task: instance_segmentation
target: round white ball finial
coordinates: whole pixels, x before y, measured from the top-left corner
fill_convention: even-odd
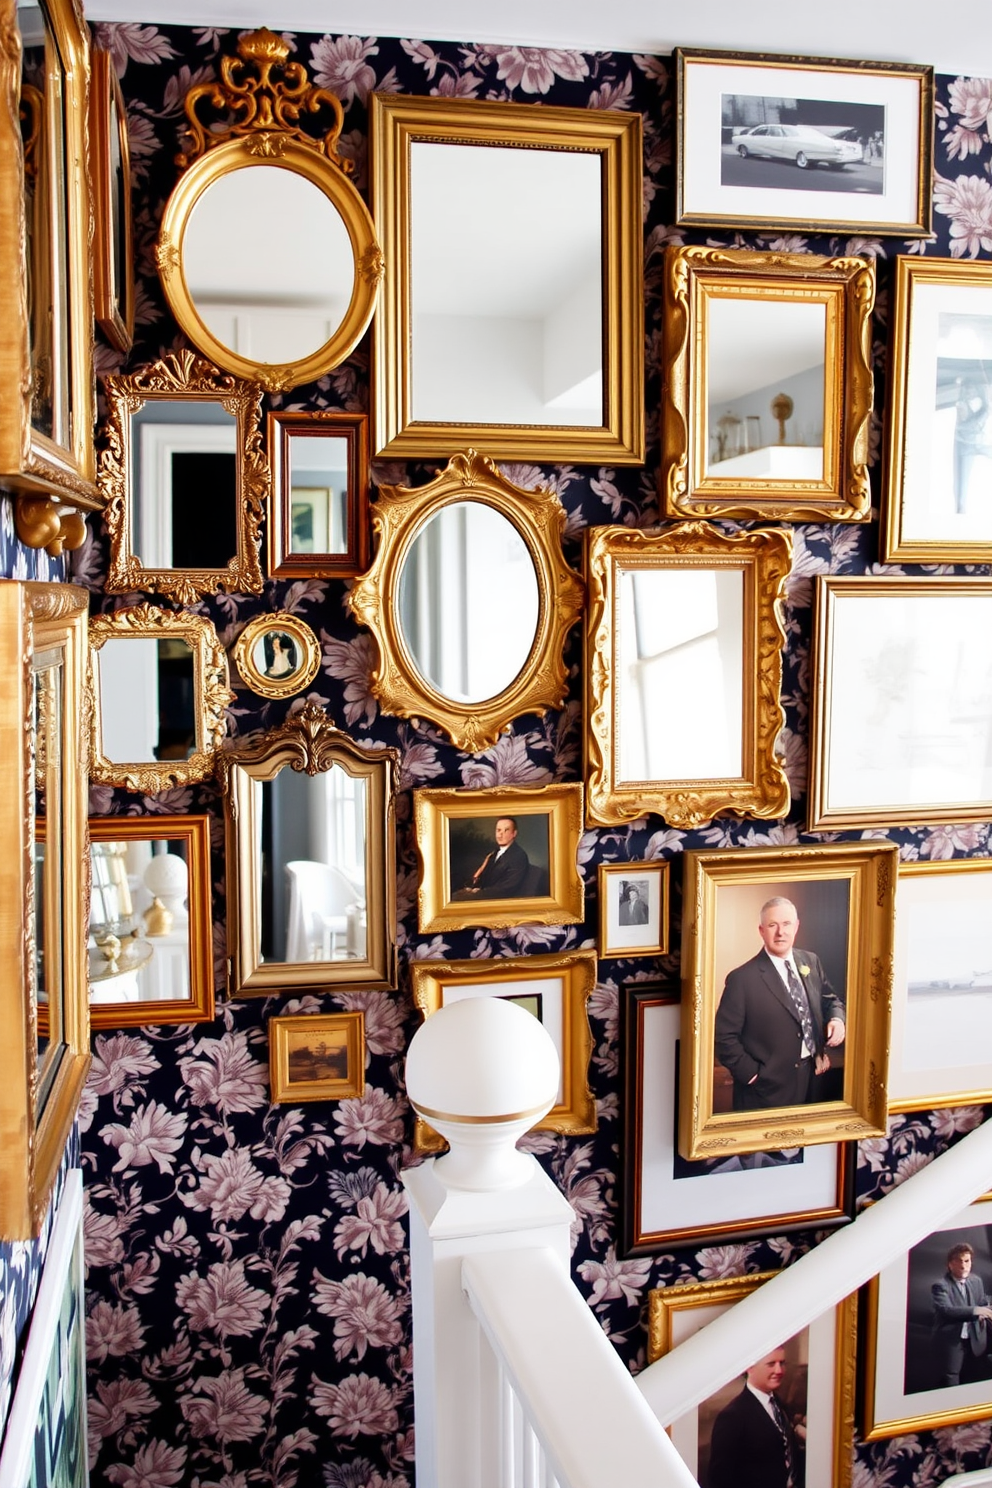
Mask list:
[[[553,1040],[537,1018],[519,1006],[500,997],[476,997],[449,1003],[427,1019],[411,1041],[406,1062],[407,1094],[415,1110],[449,1142],[450,1152],[437,1161],[436,1174],[451,1188],[486,1190],[514,1187],[529,1180],[533,1160],[516,1150],[516,1142],[552,1108],[559,1096],[560,1062]]]
[[[188,869],[184,860],[177,854],[166,852],[153,855],[143,874],[143,883],[153,898],[158,898],[163,906],[173,917],[174,925],[186,924],[187,916],[184,906],[188,891]]]

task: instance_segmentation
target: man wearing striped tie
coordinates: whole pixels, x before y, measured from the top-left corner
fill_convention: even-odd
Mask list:
[[[785,1372],[785,1350],[779,1347],[746,1371],[744,1388],[716,1416],[712,1429],[708,1469],[700,1480],[704,1488],[804,1488],[804,1427],[803,1423],[793,1424],[778,1396]]]

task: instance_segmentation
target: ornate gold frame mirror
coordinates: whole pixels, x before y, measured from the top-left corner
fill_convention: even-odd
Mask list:
[[[95,319],[106,339],[124,355],[132,346],[135,308],[135,285],[129,139],[126,108],[111,53],[95,47],[91,54],[92,71],[89,121],[92,153],[95,230],[94,277]]]
[[[364,750],[331,722],[321,706],[310,702],[278,728],[224,748],[218,759],[218,777],[225,796],[228,934],[231,997],[264,996],[345,985],[387,990],[396,986],[395,796],[400,755],[394,749]]]
[[[585,638],[586,731],[585,736],[586,820],[591,825],[620,825],[655,811],[674,827],[695,828],[720,815],[783,818],[789,809],[789,786],[776,742],[785,719],[780,699],[784,634],[781,611],[792,554],[792,536],[784,530],[760,529],[729,534],[698,521],[655,532],[613,526],[586,530],[586,558],[589,592]]]
[[[261,387],[220,372],[189,350],[170,355],[130,375],[110,375],[105,380],[107,403],[106,445],[99,457],[99,484],[107,500],[105,518],[110,538],[110,563],[105,588],[108,593],[157,592],[186,605],[220,589],[245,594],[261,593],[260,530],[269,484],[269,468],[262,442]]]
[[[0,582],[0,665],[6,680],[0,710],[0,751],[4,760],[1,822],[5,847],[0,864],[0,954],[5,973],[0,986],[0,1015],[4,1032],[0,1061],[0,1239],[25,1239],[38,1234],[82,1091],[89,1060],[89,1027],[85,975],[85,905],[87,893],[86,791],[83,678],[86,652],[87,591],[73,586]]]
[[[93,1027],[133,1027],[147,1024],[170,1025],[210,1021],[214,1015],[214,968],[211,907],[210,822],[207,816],[155,815],[90,818],[91,883],[88,961],[90,1020]]]
[[[374,452],[396,458],[425,459],[474,445],[501,459],[638,464],[645,455],[643,313],[642,144],[640,114],[448,97],[410,97],[383,93],[371,97],[370,138],[373,210],[389,268],[376,328]],[[526,230],[522,223],[566,220],[568,231]]]
[[[225,710],[236,696],[230,688],[227,657],[210,620],[187,612],[168,611],[147,603],[90,618],[90,661],[88,683],[93,705],[91,779],[149,795],[204,779],[214,772],[217,751],[226,732]]]
[[[80,7],[72,0],[38,0],[38,8],[19,8],[14,0],[0,0],[0,89],[4,102],[0,139],[0,194],[6,206],[0,220],[0,370],[7,393],[0,403],[0,483],[15,491],[15,525],[21,542],[56,553],[81,544],[86,534],[83,519],[68,508],[99,509],[102,502],[94,480],[93,307],[91,285],[92,237],[86,125],[89,72],[89,36]]]
[[[474,753],[489,747],[516,716],[560,706],[566,690],[564,639],[582,612],[583,582],[567,564],[561,547],[566,515],[557,495],[544,487],[526,491],[508,481],[489,458],[471,450],[455,456],[431,484],[417,489],[383,486],[371,511],[378,547],[372,566],[345,597],[349,608],[373,633],[381,656],[371,678],[371,690],[385,713],[432,720],[463,750]]]
[[[792,520],[866,521],[869,517],[868,427],[873,391],[869,352],[875,277],[873,260],[702,247],[668,248],[665,271],[661,494],[666,515],[673,517],[735,517]]]
[[[304,65],[289,61],[290,45],[264,28],[239,37],[237,57],[222,57],[219,81],[194,84],[186,96],[187,151],[177,158],[184,171],[165,206],[156,254],[164,294],[178,323],[197,349],[233,374],[258,381],[268,390],[283,390],[314,380],[349,357],[371,320],[384,265],[371,216],[351,178],[355,163],[337,152],[344,112],[336,96],[309,83]],[[298,120],[328,110],[333,122],[320,139],[300,128]],[[213,110],[213,119],[200,119],[203,106]]]

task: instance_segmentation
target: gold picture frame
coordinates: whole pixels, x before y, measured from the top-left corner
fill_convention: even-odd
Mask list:
[[[987,261],[897,256],[888,365],[888,405],[882,562],[889,563],[955,564],[987,563],[992,555],[992,528],[979,500],[992,471],[982,447],[982,429],[987,427],[987,372],[992,314],[992,268]],[[949,410],[954,409],[952,428],[947,428]]]
[[[981,1305],[992,1268],[988,1239],[992,1215],[992,1199],[987,1195],[957,1214],[882,1270],[864,1289],[864,1358],[860,1429],[866,1442],[988,1418],[992,1404],[992,1380],[948,1382],[950,1345],[961,1344],[963,1302],[956,1287],[950,1291],[949,1251],[956,1245],[967,1245],[973,1253],[970,1276],[972,1305]],[[958,1373],[971,1350],[967,1339],[959,1350]],[[948,1317],[948,1305],[956,1315]]]
[[[107,416],[97,478],[106,500],[105,519],[110,539],[110,558],[105,587],[107,593],[155,592],[187,606],[219,590],[244,594],[260,594],[263,582],[259,556],[261,526],[271,477],[262,439],[261,386],[224,374],[189,350],[171,354],[128,375],[109,375],[105,380]],[[162,561],[174,548],[173,493],[187,482],[174,479],[172,461],[178,453],[188,458],[197,454],[235,459],[231,533],[235,550],[223,563],[174,566]],[[212,404],[234,424],[176,423],[171,414],[187,405],[193,410]],[[138,424],[143,412],[161,405],[166,418]],[[147,560],[151,543],[155,557],[147,562],[136,552],[137,531],[142,532],[142,550]]]
[[[688,1160],[885,1135],[897,846],[880,840],[804,847],[685,853],[679,1149]],[[769,906],[785,906],[800,926],[793,964],[806,996],[811,1023],[802,1020],[757,928]],[[815,1073],[817,1077],[797,1103],[800,1075]],[[839,1040],[830,1027],[835,1018],[841,1023]],[[811,1038],[816,1046],[801,1054]]]
[[[693,246],[665,250],[661,492],[665,515],[676,518],[729,517],[800,521],[868,521],[871,505],[867,466],[873,389],[871,366],[871,318],[875,289],[874,260]]]
[[[217,768],[225,809],[230,996],[235,997],[287,995],[339,985],[386,991],[396,986],[396,880],[395,805],[400,758],[396,749],[365,749],[336,727],[320,705],[310,701],[273,730],[230,743],[218,756]],[[273,785],[283,773],[292,797],[291,810],[315,832],[337,812],[350,824],[334,851],[317,836],[309,838],[311,857],[301,860],[298,837],[289,861],[274,844],[268,865],[263,859],[262,823],[266,808],[265,785]],[[290,869],[282,935],[274,912],[263,914],[262,878],[285,883]],[[352,849],[356,860],[345,875],[345,848]]]
[[[229,686],[228,659],[210,619],[192,613],[167,610],[146,603],[91,617],[89,629],[90,655],[87,686],[92,702],[91,778],[97,782],[119,786],[131,791],[151,794],[206,779],[214,773],[216,756],[226,732],[226,709],[236,698]],[[147,648],[154,645],[159,666],[179,658],[192,668],[193,736],[188,753],[133,761],[115,760],[107,752],[107,721],[104,717],[105,684],[100,679],[108,644],[123,641],[144,642],[144,649],[134,652],[132,667],[123,669],[115,650],[115,695],[127,686],[127,678],[138,679],[148,661]]]
[[[0,328],[0,372],[10,393],[0,410],[0,484],[14,492],[14,519],[18,538],[30,548],[45,547],[53,556],[82,544],[87,529],[78,514],[61,515],[60,506],[98,511],[103,503],[95,481],[93,438],[95,403],[93,378],[92,211],[88,165],[87,107],[90,79],[90,41],[81,7],[72,0],[40,0],[38,33],[27,31],[33,12],[4,0],[0,8],[0,87],[4,100],[4,122],[0,132],[0,193],[8,208],[0,220],[0,295],[5,311]]]
[[[126,107],[111,53],[94,47],[91,54],[90,132],[92,153],[95,228],[94,255],[94,297],[96,322],[111,345],[124,355],[131,349],[134,328],[135,294],[129,139]]]
[[[987,1058],[984,1025],[990,1014],[992,987],[981,978],[992,963],[992,857],[957,857],[900,862],[897,876],[892,1021],[888,1071],[889,1113],[982,1104],[992,1101],[992,1079]],[[964,1047],[974,1053],[969,1063],[962,1062],[962,1030],[966,1031]]]
[[[0,1239],[23,1240],[38,1236],[81,1096],[90,1059],[85,967],[87,875],[85,736],[85,671],[88,592],[77,586],[6,581],[0,584],[0,648],[6,684],[0,709],[0,747],[4,757],[3,826],[7,847],[0,869],[0,897],[6,910],[0,920],[0,948],[6,973],[0,993],[4,1032],[0,1069]]]
[[[789,810],[790,788],[776,742],[785,719],[780,699],[784,634],[782,609],[792,556],[792,537],[788,531],[765,529],[727,533],[707,523],[694,522],[663,530],[604,527],[587,529],[585,553],[588,593],[585,623],[585,736],[586,821],[590,825],[619,825],[655,811],[674,827],[695,828],[721,814],[781,819]],[[651,725],[652,699],[659,696],[658,671],[679,668],[680,707],[657,727]],[[713,739],[711,755],[703,759],[701,735]],[[704,760],[705,776],[688,774],[698,760]],[[683,723],[686,732],[677,737],[674,726]]]
[[[992,731],[992,694],[989,689],[987,637],[992,629],[992,578],[953,575],[915,577],[867,574],[856,576],[821,575],[816,578],[810,698],[808,823],[810,831],[981,821],[992,819],[992,772],[987,761],[987,741]]]
[[[568,687],[563,655],[566,636],[581,614],[584,594],[582,581],[566,562],[562,547],[566,514],[556,494],[546,487],[525,490],[511,483],[488,457],[471,450],[455,455],[433,481],[421,488],[382,486],[372,507],[372,523],[379,544],[371,566],[346,594],[346,604],[357,621],[371,629],[380,655],[371,677],[371,690],[384,713],[430,720],[440,726],[458,748],[473,754],[488,748],[518,715],[560,707]],[[536,620],[533,638],[510,682],[491,695],[466,703],[443,693],[422,673],[400,620],[404,572],[415,541],[443,511],[457,507],[467,514],[477,505],[504,519],[530,562],[536,587]],[[451,592],[465,597],[473,587],[462,576]],[[477,623],[491,635],[492,616],[476,616]],[[444,587],[433,584],[435,596]]]
[[[318,1015],[273,1016],[268,1021],[270,1096],[273,1105],[361,1098],[365,1088],[365,1051],[364,1014],[360,1011]]]
[[[267,531],[269,576],[273,578],[355,577],[368,566],[369,540],[369,439],[367,415],[324,410],[302,412],[270,411],[266,422],[272,474]],[[315,446],[327,443],[339,445],[338,460],[343,456],[343,476],[339,489],[325,483],[329,478],[327,471],[315,473]],[[299,471],[300,485],[296,484],[294,449],[309,445],[308,458]],[[316,490],[308,491],[308,486],[324,490],[324,503],[318,503]],[[335,463],[329,475],[339,476],[339,468]],[[335,530],[338,519],[343,530],[339,535]]]
[[[934,90],[934,68],[913,64],[676,48],[677,118],[676,219],[679,225],[747,232],[760,231],[910,238],[931,236]],[[794,138],[760,143],[747,138],[754,127]],[[831,135],[856,139],[846,152],[824,137],[819,125],[829,123]],[[767,160],[777,180],[766,171],[757,182],[751,172]]]
[[[264,28],[240,35],[237,55],[220,58],[220,79],[192,84],[184,101],[188,151],[178,158],[184,170],[165,205],[155,254],[165,299],[185,335],[206,357],[235,376],[259,382],[268,392],[283,391],[318,378],[349,358],[373,318],[384,263],[371,216],[352,178],[355,163],[337,152],[344,117],[341,103],[333,94],[310,83],[303,63],[288,60],[291,48],[283,38]],[[343,316],[317,348],[283,361],[265,361],[242,354],[211,331],[189,288],[185,260],[191,219],[213,186],[252,170],[285,172],[313,186],[336,213],[335,223],[346,235],[354,268],[352,290]],[[298,121],[325,108],[333,121],[322,137],[304,131]],[[212,119],[200,119],[198,111],[204,103],[216,111]],[[258,242],[258,235],[242,234],[248,243]],[[214,263],[212,269],[223,277],[222,266]]]
[[[595,950],[581,950],[512,958],[487,958],[457,961],[410,961],[410,974],[414,1005],[426,1019],[448,1001],[479,996],[509,997],[520,1001],[540,1018],[556,1043],[561,1063],[561,1081],[557,1103],[534,1129],[577,1135],[594,1132],[597,1126],[596,1105],[587,1079],[593,1044],[586,1006],[595,985],[597,964]],[[415,1130],[415,1147],[418,1152],[435,1153],[444,1147],[442,1138],[427,1122],[418,1117]]]
[[[509,786],[483,790],[421,789],[414,791],[414,813],[420,869],[418,896],[420,932],[455,930],[481,924],[496,931],[523,925],[556,925],[581,923],[584,912],[583,883],[576,864],[582,825],[582,785],[554,784],[528,789]],[[496,832],[499,822],[513,822],[512,834]],[[494,878],[496,853],[501,854],[500,879]],[[492,883],[475,885],[474,878],[488,874]]]
[[[389,265],[376,327],[374,453],[394,459],[428,459],[473,445],[499,459],[580,463],[639,464],[645,453],[643,324],[642,147],[640,114],[599,109],[569,108],[477,99],[373,93],[370,102],[370,142],[373,215],[383,235],[383,251]],[[449,242],[463,273],[465,250],[444,219],[442,243],[418,253],[414,243],[414,153],[433,146],[474,147],[479,168],[486,164],[477,151],[499,151],[504,163],[517,151],[530,172],[543,160],[563,164],[598,155],[601,173],[589,216],[600,239],[596,252],[601,324],[592,337],[601,366],[602,407],[600,422],[557,424],[516,413],[493,423],[476,416],[460,422],[447,411],[425,417],[415,411],[422,397],[415,385],[414,303],[417,296],[416,262],[436,261]],[[417,214],[418,228],[447,217],[451,204],[436,212],[432,193],[431,206]],[[550,279],[560,288],[572,265],[544,267],[543,294]],[[483,211],[480,220],[491,240],[499,211]],[[516,197],[512,174],[502,187],[506,200]],[[459,379],[470,379],[464,356],[457,357]],[[539,246],[532,239],[527,245],[527,258],[535,261]],[[428,179],[418,175],[416,191],[429,189]],[[526,278],[529,265],[523,264],[518,277]]]
[[[853,1466],[856,1371],[857,1299],[852,1295],[782,1343],[786,1368],[781,1389],[786,1418],[802,1417],[806,1461],[817,1465],[818,1481],[834,1488],[850,1488]],[[651,1290],[648,1299],[648,1363],[656,1361],[779,1273],[765,1272],[698,1283],[688,1283]],[[736,1379],[668,1427],[673,1441],[694,1476],[701,1476],[710,1452],[715,1418],[742,1388]],[[731,1411],[720,1434],[724,1456],[744,1447],[735,1410]]]
[[[320,665],[320,648],[316,636],[310,626],[287,610],[255,615],[243,628],[234,647],[234,661],[243,680],[252,691],[264,697],[278,699],[292,696],[307,687],[317,675]]]
[[[93,1029],[208,1022],[214,1018],[214,959],[212,925],[210,854],[210,820],[207,816],[156,814],[140,816],[89,817],[89,831],[92,862],[90,918],[89,985],[90,1022]],[[111,872],[103,873],[97,866],[97,854],[104,854],[104,865],[126,875],[125,854],[141,843],[176,847],[188,871],[187,903],[174,906],[155,897],[143,915],[134,914],[125,876],[114,885]],[[170,981],[188,984],[187,995],[162,995]],[[114,988],[127,984],[128,996],[114,997]],[[106,935],[113,936],[119,944],[107,946]]]
[[[664,859],[599,863],[597,871],[599,918],[599,955],[603,958],[665,955],[669,948],[669,888],[670,862]]]

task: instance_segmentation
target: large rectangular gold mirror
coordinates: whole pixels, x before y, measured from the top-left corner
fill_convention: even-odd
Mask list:
[[[20,538],[33,547],[57,541],[61,528],[55,501],[94,510],[103,505],[94,481],[93,429],[94,425],[91,214],[86,127],[89,69],[89,39],[80,7],[71,0],[40,0],[39,5],[0,0],[0,32],[5,40],[0,61],[0,90],[4,103],[0,135],[0,193],[7,207],[0,217],[0,371],[7,389],[29,391],[26,400],[19,392],[0,401],[0,480],[19,494],[15,517]]]
[[[214,1016],[214,977],[212,935],[209,819],[205,816],[154,815],[90,818],[91,895],[88,934],[88,975],[91,1026],[120,1027],[148,1024],[181,1024],[207,1021]]]
[[[689,247],[667,250],[665,276],[661,483],[665,514],[675,518],[725,516],[805,521],[810,519],[864,521],[871,515],[868,476],[868,421],[871,408],[870,314],[874,298],[874,264],[866,259]]]
[[[0,756],[4,761],[0,802],[0,825],[6,850],[0,857],[0,965],[0,1019],[4,1032],[0,1055],[0,1239],[23,1239],[37,1234],[81,1094],[89,1059],[85,964],[86,777],[82,703],[88,594],[76,586],[20,583],[0,581],[0,662],[6,682],[0,707]]]
[[[495,458],[635,464],[644,460],[643,393],[642,155],[640,114],[479,100],[373,94],[370,119],[373,208],[387,266],[376,329],[376,452],[399,458],[432,458],[474,445]],[[548,223],[566,222],[567,231],[543,230]]]
[[[788,812],[790,791],[776,743],[784,718],[780,700],[783,635],[781,608],[793,550],[790,533],[768,529],[727,534],[701,521],[661,532],[612,527],[587,529],[586,557],[589,594],[586,628],[586,817],[588,824],[619,825],[655,811],[674,827],[696,827],[725,814],[780,818]]]

